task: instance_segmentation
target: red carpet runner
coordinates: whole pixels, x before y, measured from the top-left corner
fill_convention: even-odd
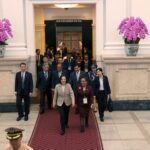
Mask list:
[[[66,131],[65,135],[61,136],[59,133],[59,116],[57,110],[46,111],[43,115],[39,115],[39,117],[32,136],[30,140],[29,145],[35,150],[103,150],[103,148],[97,125],[94,115],[92,113],[90,114],[89,123],[89,127],[87,128],[86,129],[84,133],[80,133],[79,120],[79,116],[74,114],[74,110],[71,110],[69,120],[69,127]]]

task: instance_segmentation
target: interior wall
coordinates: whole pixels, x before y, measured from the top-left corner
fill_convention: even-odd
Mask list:
[[[72,8],[67,10],[59,8],[45,8],[44,11],[45,20],[61,19],[69,19],[67,18],[74,19],[83,19],[92,20],[93,18],[93,12],[92,8]]]

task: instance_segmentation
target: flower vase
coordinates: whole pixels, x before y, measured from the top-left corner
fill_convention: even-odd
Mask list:
[[[0,58],[4,57],[5,49],[5,45],[0,45]]]
[[[125,44],[125,51],[127,56],[136,56],[139,48],[139,44]]]

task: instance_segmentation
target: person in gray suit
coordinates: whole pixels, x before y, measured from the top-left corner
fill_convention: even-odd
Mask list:
[[[80,79],[83,77],[84,77],[88,78],[85,72],[81,71],[80,69],[80,65],[76,64],[74,67],[74,72],[71,73],[70,77],[70,81],[69,81],[74,92],[75,94],[77,91],[78,87],[80,83]],[[76,109],[75,113],[78,114],[79,112],[79,110],[77,106]],[[76,97],[75,96],[75,100],[78,107],[78,101]]]
[[[69,114],[70,106],[74,107],[75,103],[75,99],[73,91],[70,84],[68,82],[67,84],[67,79],[65,75],[62,75],[60,78],[59,84],[56,85],[54,93],[53,102],[53,108],[57,107],[55,106],[57,105],[60,116],[60,120],[61,128],[60,134],[63,135],[65,134],[65,128],[69,128],[68,123]]]

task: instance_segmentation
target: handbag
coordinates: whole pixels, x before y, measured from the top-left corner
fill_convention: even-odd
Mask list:
[[[112,112],[113,110],[113,102],[110,96],[109,97],[107,104],[107,108],[109,112]]]

